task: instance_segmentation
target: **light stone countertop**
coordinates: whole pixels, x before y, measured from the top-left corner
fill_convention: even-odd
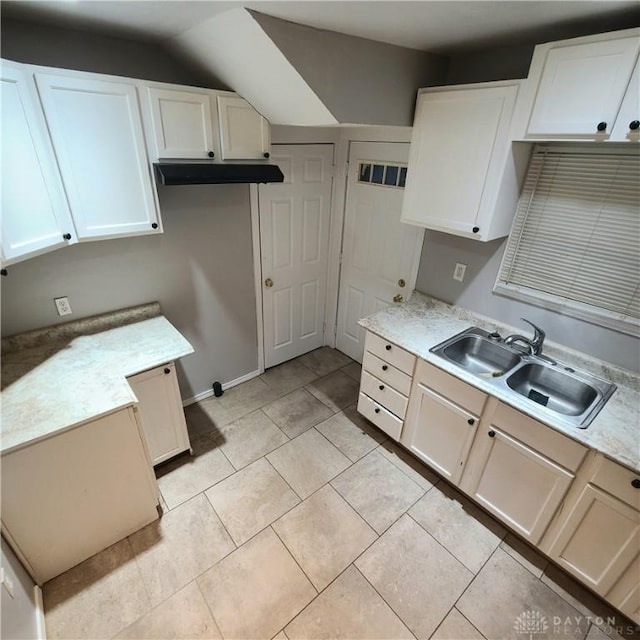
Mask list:
[[[16,335],[2,340],[2,405],[0,431],[0,452],[5,453],[53,435],[75,426],[136,403],[137,399],[125,378],[193,353],[193,347],[161,313],[158,302],[132,308]]]
[[[568,426],[542,407],[517,394],[509,394],[432,353],[428,350],[471,326],[477,326],[489,331],[497,331],[504,336],[512,333],[527,334],[527,329],[518,329],[464,309],[450,305],[414,291],[409,301],[377,312],[359,322],[362,327],[399,346],[432,364],[579,442],[640,473],[640,375],[599,360],[549,341],[544,342],[544,355],[617,384],[616,391],[587,429],[580,429]]]

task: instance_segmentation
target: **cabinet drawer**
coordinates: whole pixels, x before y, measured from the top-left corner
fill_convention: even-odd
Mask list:
[[[483,392],[434,366],[429,363],[421,360],[418,364],[415,378],[419,383],[436,391],[444,397],[449,399],[476,416],[481,415],[488,396]]]
[[[408,401],[407,397],[399,393],[379,379],[367,372],[363,370],[361,381],[361,391],[399,417],[404,418]]]
[[[636,510],[640,512],[640,488],[636,488],[631,484],[635,480],[640,479],[640,473],[636,473],[610,460],[605,458],[591,480],[591,483],[603,489]]]
[[[401,434],[403,423],[399,418],[360,391],[358,404],[357,408],[359,412],[395,440],[399,440]]]
[[[363,369],[369,372],[401,393],[408,396],[411,388],[412,378],[410,376],[371,353],[365,351],[363,362]]]
[[[365,350],[371,352],[402,371],[408,375],[412,375],[416,357],[403,349],[390,342],[386,341],[382,338],[367,331],[365,346]]]
[[[500,402],[491,420],[492,424],[524,443],[571,471],[575,472],[582,462],[588,450],[583,446],[532,418]]]

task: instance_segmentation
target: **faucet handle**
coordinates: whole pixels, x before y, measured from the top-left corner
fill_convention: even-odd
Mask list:
[[[539,345],[541,346],[546,336],[545,332],[539,327],[530,321],[524,318],[520,319],[525,322],[531,326],[534,330],[534,336],[532,341],[534,345],[538,346]]]

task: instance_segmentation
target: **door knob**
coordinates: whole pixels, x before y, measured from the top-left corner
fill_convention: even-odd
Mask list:
[[[403,279],[399,279],[398,282],[398,286],[402,288],[405,287],[406,283],[407,282]]]
[[[393,297],[393,302],[395,303],[399,303],[403,302],[403,296],[400,294],[398,294]]]
[[[273,287],[274,283],[272,279],[270,278],[266,278],[268,279],[265,279],[264,283],[267,288],[269,288]]]

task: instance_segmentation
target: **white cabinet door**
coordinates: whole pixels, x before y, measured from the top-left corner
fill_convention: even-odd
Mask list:
[[[129,378],[129,382],[139,402],[138,409],[151,458],[154,465],[164,461],[190,448],[189,440],[174,364],[169,363],[165,365]]]
[[[565,41],[537,47],[531,67],[530,81],[537,83],[537,89],[527,130],[527,137],[557,137],[568,136],[606,139],[614,124],[629,82],[640,45],[640,41],[637,36],[590,42],[579,42]],[[598,123],[605,123],[605,129],[598,131]]]
[[[470,455],[461,487],[482,506],[513,528],[522,536],[533,544],[537,544],[561,502],[574,477],[570,472],[492,424],[485,432],[479,432]]]
[[[401,439],[402,444],[446,478],[455,484],[459,483],[477,427],[478,417],[468,412],[449,400],[419,383],[412,389],[409,406]]]
[[[555,529],[545,549],[553,560],[596,592],[604,596],[616,606],[621,606],[624,601],[630,606],[633,599],[638,597],[622,578],[640,552],[640,478],[638,474],[600,455],[596,466],[587,478],[582,479],[582,486],[573,492],[576,497],[568,504]]]
[[[145,147],[136,87],[133,83],[100,81],[61,75],[36,74],[37,85],[63,178],[78,236],[82,240],[152,233],[160,230],[155,193]]]
[[[610,138],[611,141],[632,141],[636,142],[640,141],[640,60],[635,67],[613,129]]]
[[[214,130],[210,98],[208,93],[162,89],[149,86],[148,91],[152,121],[154,147],[156,159],[173,158],[196,159],[215,158],[217,145],[214,140]]]
[[[3,262],[7,264],[63,246],[76,240],[75,230],[71,220],[65,193],[31,76],[23,71],[20,66],[2,60],[1,75],[1,170],[2,244]]]
[[[426,90],[419,94],[412,136],[406,187],[402,211],[402,222],[482,240],[493,239],[490,228],[510,146],[509,131],[519,84],[498,83],[494,86],[478,85],[463,89]],[[499,234],[505,235],[509,232],[506,226]]]
[[[606,599],[635,622],[640,624],[640,556],[636,556],[635,559],[618,581],[612,590],[607,594]]]
[[[270,129],[268,121],[264,118],[243,98],[218,95],[217,98],[220,132],[222,160],[241,159],[263,159],[269,157],[270,149]]]
[[[612,587],[633,559],[640,551],[640,512],[610,494],[595,486],[588,484],[584,489],[568,515],[559,534],[550,550],[550,554],[554,560],[592,589],[604,596]]]

